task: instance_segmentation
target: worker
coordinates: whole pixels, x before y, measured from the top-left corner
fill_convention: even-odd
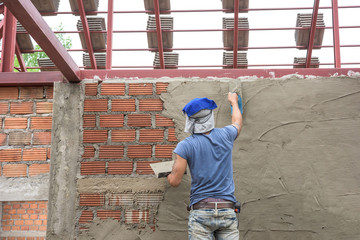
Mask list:
[[[233,177],[232,158],[233,143],[238,136],[242,127],[242,116],[238,102],[238,95],[235,93],[228,93],[228,100],[232,107],[232,124],[223,128],[215,128],[214,115],[213,111],[217,106],[215,102],[207,98],[196,98],[190,101],[183,109],[186,118],[185,131],[191,133],[191,135],[179,143],[174,151],[175,155],[175,161],[171,172],[167,178],[170,185],[174,187],[179,186],[188,164],[191,175],[191,182],[190,203],[187,209],[190,211],[188,225],[188,235],[190,240],[198,239],[235,240],[239,239],[238,222],[234,209],[236,201],[234,194],[235,189]]]

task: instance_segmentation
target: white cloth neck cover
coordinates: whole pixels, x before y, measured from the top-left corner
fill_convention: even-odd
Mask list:
[[[185,113],[186,117],[185,128],[184,132],[190,132],[191,134],[198,133],[204,133],[214,129],[215,126],[214,115],[213,111],[208,109],[203,109],[189,117]],[[193,127],[193,131],[192,133],[192,129]]]

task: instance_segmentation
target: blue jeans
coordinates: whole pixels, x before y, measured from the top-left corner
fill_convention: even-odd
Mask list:
[[[189,215],[188,230],[189,240],[214,240],[212,239],[221,240],[239,240],[238,219],[236,218],[236,214],[233,209],[223,208],[225,209],[205,209],[191,210]]]

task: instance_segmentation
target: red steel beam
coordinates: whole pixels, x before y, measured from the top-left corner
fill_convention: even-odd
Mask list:
[[[239,4],[239,0],[235,0],[234,3],[234,26],[233,51],[233,68],[235,68],[236,69],[238,65],[237,63],[238,55],[238,22]]]
[[[3,36],[2,50],[1,57],[1,72],[12,72],[14,67],[15,41],[16,43],[16,23],[17,21],[13,14],[11,13],[9,9],[5,7],[4,11]]]
[[[179,77],[189,78],[196,77],[204,78],[209,77],[216,77],[237,78],[243,76],[254,76],[268,78],[277,78],[292,74],[297,74],[305,76],[311,75],[314,76],[320,76],[329,77],[333,75],[343,75],[348,76],[352,72],[360,72],[360,68],[343,68],[339,69],[329,68],[318,68],[320,69],[312,68],[301,68],[297,69],[185,69],[162,69],[140,70],[110,70],[112,71],[104,70],[81,70],[81,79],[93,79],[96,75],[102,79],[109,78],[135,78],[133,79],[141,78],[160,78],[165,76],[170,78]]]
[[[54,71],[52,72],[24,72],[26,73],[20,72],[4,73],[0,73],[0,87],[9,86],[52,86],[54,82],[60,82],[64,81],[64,79],[62,73],[58,71]]]
[[[83,0],[77,0],[77,1],[79,7],[80,17],[82,22],[85,38],[86,43],[89,56],[92,68],[96,70],[97,68],[97,66],[93,48],[89,29],[85,11],[84,7]]]
[[[312,18],[310,33],[308,45],[307,51],[306,62],[305,68],[309,68],[311,63],[312,52],[313,48],[316,29],[317,23],[317,19],[319,7],[319,4],[320,0],[315,0],[314,3]]]
[[[66,50],[47,24],[40,14],[31,1],[25,0],[3,0],[6,6],[14,15],[27,30],[31,34],[34,39],[40,46],[67,79],[72,82],[79,82],[80,80],[79,76],[80,72],[80,69]]]
[[[0,41],[2,39],[3,35],[3,31],[4,21],[2,21],[4,20],[0,21]]]
[[[339,25],[338,6],[338,1],[336,0],[332,0],[332,11],[333,33],[334,51],[334,67],[337,68],[341,68],[340,48],[340,42]]]
[[[113,29],[113,17],[114,13],[113,0],[108,0],[108,2],[107,27],[108,31],[107,32],[107,41],[106,60],[106,69],[111,69],[112,63],[112,47]]]
[[[162,37],[161,21],[160,17],[160,13],[159,0],[154,0],[154,5],[156,22],[157,34],[158,45],[158,49],[160,61],[160,69],[165,69],[164,57],[164,53]]]
[[[22,56],[21,50],[17,41],[16,40],[15,51],[16,55],[20,66],[20,68],[22,72],[26,72],[26,65]]]

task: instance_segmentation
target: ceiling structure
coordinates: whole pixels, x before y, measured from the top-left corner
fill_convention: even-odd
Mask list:
[[[328,76],[336,74],[342,74],[347,75],[349,71],[360,72],[358,68],[342,68],[340,52],[341,47],[360,47],[356,45],[340,46],[340,28],[360,28],[359,26],[339,26],[339,8],[353,9],[360,6],[339,6],[337,0],[331,0],[331,6],[325,7],[320,7],[320,0],[314,0],[314,5],[310,8],[312,14],[298,14],[297,25],[290,29],[295,31],[296,44],[292,48],[301,49],[306,52],[306,58],[295,58],[293,64],[284,64],[288,69],[252,69],[246,58],[246,51],[255,47],[248,47],[248,31],[266,30],[291,30],[288,28],[279,28],[255,29],[249,28],[249,24],[246,18],[239,17],[239,13],[245,13],[253,11],[292,10],[301,8],[291,8],[253,9],[249,8],[249,0],[232,1],[228,0],[222,0],[222,9],[170,10],[170,0],[144,0],[145,9],[139,13],[153,15],[149,19],[147,29],[142,31],[147,34],[148,48],[142,49],[113,49],[114,33],[121,32],[113,30],[114,14],[131,13],[140,11],[118,11],[114,9],[114,0],[108,0],[107,19],[107,25],[99,18],[87,18],[101,12],[96,9],[97,0],[70,0],[72,10],[67,14],[76,14],[80,16],[80,20],[77,24],[83,48],[79,50],[86,52],[87,66],[78,66],[67,49],[63,46],[45,20],[46,16],[58,14],[57,10],[39,9],[42,7],[58,5],[59,0],[1,0],[0,11],[4,16],[0,24],[0,37],[2,39],[0,85],[22,85],[51,84],[56,81],[62,81],[63,77],[72,82],[78,82],[85,78],[100,77],[186,77],[234,77],[255,75],[259,77],[278,77],[289,74],[296,73],[305,75]],[[220,11],[228,13],[233,17],[224,19],[222,29],[213,29],[181,30],[173,29],[172,20],[169,14],[173,12],[218,12]],[[172,41],[173,32],[182,31],[222,31],[224,47],[219,48],[173,48]],[[113,51],[133,51],[143,50],[157,53],[152,69],[134,69],[119,70],[112,66],[113,58]],[[193,66],[191,70],[178,65],[178,55],[174,54],[172,50],[214,50],[225,51],[223,64],[214,66],[204,65]],[[21,54],[44,51],[49,57],[56,67],[39,67],[42,72],[34,73],[27,72],[28,68],[25,63]],[[318,68],[321,64],[313,55],[313,50],[328,46],[333,49],[334,61],[329,68]],[[40,46],[42,50],[26,50],[21,45],[18,36],[25,36],[29,34]],[[332,15],[332,27],[325,27],[320,9],[331,9]],[[323,31],[328,28],[332,29],[333,37],[333,45],[329,46],[322,45]],[[14,73],[14,55],[19,60],[19,72]],[[278,47],[257,47],[258,49],[289,48],[288,45]],[[25,30],[19,33],[18,21]]]

